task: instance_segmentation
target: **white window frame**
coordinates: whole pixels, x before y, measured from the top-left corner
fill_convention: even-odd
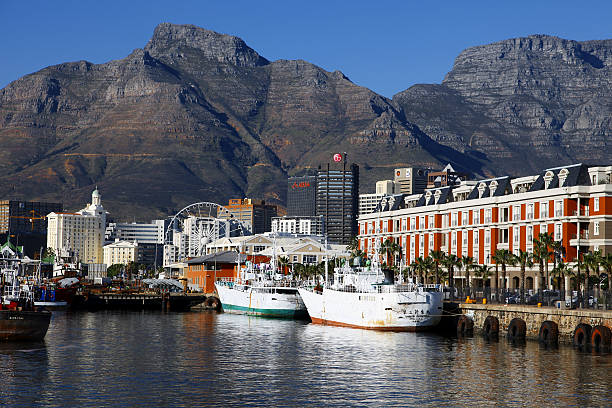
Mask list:
[[[560,223],[556,223],[554,227],[554,240],[556,241],[560,241],[562,238],[562,224]]]
[[[540,217],[541,219],[545,219],[548,218],[548,213],[549,215],[548,209],[549,211],[549,206],[548,202],[540,202]]]
[[[597,236],[599,235],[600,229],[600,225],[599,221],[595,221],[594,224],[594,235]]]
[[[600,210],[600,197],[594,197],[594,211],[597,212]]]

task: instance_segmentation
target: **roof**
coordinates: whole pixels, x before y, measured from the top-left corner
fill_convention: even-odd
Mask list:
[[[191,259],[186,262],[188,265],[199,264],[227,263],[232,264],[238,264],[238,253],[235,251],[223,251]],[[240,254],[240,262],[243,263],[246,261],[246,254]]]

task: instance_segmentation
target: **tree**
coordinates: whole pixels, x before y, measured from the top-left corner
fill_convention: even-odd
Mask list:
[[[434,264],[434,272],[436,279],[436,284],[440,284],[440,269],[439,267],[442,261],[445,257],[445,253],[440,250],[430,251],[430,255],[433,260]]]
[[[435,262],[431,256],[427,256],[424,260],[424,269],[425,277],[424,282],[426,285],[429,281],[429,272],[431,272],[435,267]]]
[[[482,285],[484,289],[485,284],[485,280],[489,278],[492,274],[492,267],[485,265],[474,265],[474,272],[476,276],[482,280]]]
[[[506,290],[506,265],[516,265],[516,261],[514,255],[509,251],[505,249],[497,249],[494,255],[495,262],[501,265],[502,271],[502,276],[503,286],[502,288],[505,293]]]
[[[286,272],[286,268],[290,263],[289,258],[285,256],[279,256],[278,259],[278,263],[282,272],[284,273]]]
[[[466,284],[469,289],[470,285],[470,271],[476,267],[476,266],[474,258],[469,256],[466,256],[462,258],[462,262],[466,273]]]
[[[420,283],[423,283],[423,277],[424,267],[425,269],[424,261],[422,257],[418,257],[415,261],[411,263],[411,267],[414,272],[418,277]]]
[[[550,245],[554,242],[552,234],[546,232],[544,233],[540,233],[534,241],[534,251],[533,256],[535,260],[539,263],[540,271],[540,281],[544,284],[545,280],[547,284],[542,285],[542,289],[548,289],[548,264],[550,257],[553,253],[550,249]]]
[[[442,264],[446,267],[448,272],[449,284],[451,291],[451,300],[454,296],[454,268],[461,268],[462,263],[460,258],[453,254],[449,254],[442,260]]]
[[[107,276],[113,278],[114,278],[121,275],[123,270],[124,266],[123,264],[113,264],[107,268]]]
[[[521,281],[521,299],[524,303],[525,299],[525,280],[526,268],[529,267],[531,268],[533,265],[533,258],[531,253],[525,251],[519,250],[519,255],[515,257],[517,263],[519,264],[521,273],[520,279]]]
[[[566,273],[569,276],[572,268],[567,264],[561,261],[553,268],[552,274],[559,277],[559,287],[561,299],[565,299],[565,283],[564,281]]]
[[[352,236],[350,240],[348,246],[347,244],[347,249],[349,252],[353,252],[358,250],[359,248],[359,241],[357,236]]]
[[[385,264],[388,266],[395,266],[395,256],[399,251],[399,245],[394,241],[390,238],[386,238],[381,247],[381,249],[385,255]],[[393,262],[389,262],[389,258],[390,256]]]

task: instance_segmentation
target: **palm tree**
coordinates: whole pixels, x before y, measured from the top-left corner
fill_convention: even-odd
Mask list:
[[[278,263],[283,274],[284,273],[286,272],[286,267],[288,266],[290,262],[288,257],[284,256],[279,256],[278,261]]]
[[[502,270],[502,276],[503,286],[502,288],[505,293],[506,289],[506,265],[516,265],[515,257],[509,250],[503,249],[497,249],[494,255],[494,258],[497,263],[501,264]]]
[[[352,236],[350,239],[348,246],[347,244],[347,249],[349,252],[353,252],[358,250],[359,248],[359,241],[357,236]]]
[[[419,281],[419,282],[423,283],[423,274],[425,267],[424,261],[422,257],[418,257],[411,265],[411,268],[412,266],[414,272],[418,275]]]
[[[519,255],[515,257],[516,261],[520,266],[521,276],[520,278],[521,282],[521,300],[525,302],[525,280],[526,268],[529,267],[531,268],[533,265],[532,254],[525,251],[519,250]]]
[[[465,256],[462,258],[462,262],[466,273],[466,285],[469,289],[470,285],[470,270],[475,268],[476,266],[474,258],[469,256]]]
[[[552,242],[554,242],[552,234],[546,232],[544,233],[540,233],[534,241],[534,259],[539,262],[540,270],[540,279],[542,283],[546,282],[542,287],[542,289],[548,289],[548,262],[553,252],[550,251],[550,247]]]
[[[602,260],[601,251],[595,251],[584,255],[583,260],[585,267],[585,274],[586,272],[585,281],[585,287],[587,292],[587,296],[590,289],[590,272],[594,272],[595,276],[599,276],[599,267]]]
[[[482,280],[482,285],[484,291],[485,284],[485,280],[489,278],[492,274],[492,267],[485,265],[474,265],[474,274],[479,278]]]
[[[425,278],[424,283],[427,284],[429,280],[429,272],[433,270],[435,267],[435,262],[431,256],[427,256],[424,260],[424,268]]]
[[[462,263],[460,258],[453,254],[449,254],[442,260],[442,264],[447,268],[448,272],[449,282],[449,286],[451,290],[451,299],[455,298],[454,297],[454,268],[461,268]]]
[[[386,238],[381,247],[381,249],[385,255],[385,262],[387,266],[395,266],[395,254],[399,252],[399,245],[390,238]],[[391,257],[392,262],[389,262],[389,257]]]
[[[440,250],[430,251],[430,256],[432,259],[434,263],[434,272],[436,279],[436,284],[440,284],[440,269],[439,267],[445,257],[445,253]]]
[[[570,265],[560,261],[555,267],[552,272],[554,275],[559,277],[559,288],[561,299],[565,299],[565,284],[564,280],[566,274],[569,275],[571,274],[571,269]]]

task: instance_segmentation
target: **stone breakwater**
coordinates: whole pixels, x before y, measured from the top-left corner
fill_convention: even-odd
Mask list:
[[[562,343],[575,344],[576,340],[575,336],[577,327],[581,325],[588,325],[592,328],[601,327],[612,328],[612,310],[559,309],[550,307],[539,307],[519,305],[479,304],[462,304],[458,304],[459,312],[463,315],[458,318],[458,330],[461,330],[460,324],[467,322],[467,328],[473,324],[473,331],[478,334],[482,334],[491,329],[486,325],[488,317],[490,322],[493,317],[498,325],[499,336],[508,336],[509,332],[516,323],[518,318],[524,322],[524,338],[542,341],[542,330],[546,322],[555,322],[558,335],[558,341]]]

